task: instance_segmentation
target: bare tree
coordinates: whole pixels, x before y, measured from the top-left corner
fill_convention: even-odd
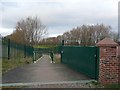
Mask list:
[[[111,31],[110,34],[110,36],[114,41],[119,42],[119,34],[116,32]]]
[[[80,27],[74,28],[70,31],[69,32],[65,32],[62,37],[63,37],[64,40],[69,40],[73,41],[71,40],[78,41],[79,41],[79,44],[83,46],[92,46],[96,44],[97,42],[106,37],[110,37],[110,31],[111,27],[110,26],[106,26],[102,24],[97,24],[95,25],[83,25]]]
[[[38,17],[33,17],[35,18],[29,17],[25,18],[27,19],[23,19],[17,22],[17,24],[15,28],[16,29],[11,36],[11,40],[12,39],[17,42],[21,43],[34,45],[38,44],[41,39],[46,35],[47,35],[47,30],[45,25],[43,24],[42,23]],[[19,36],[19,38],[15,38],[18,37]]]

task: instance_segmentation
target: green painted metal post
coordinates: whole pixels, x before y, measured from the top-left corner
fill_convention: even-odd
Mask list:
[[[54,55],[52,50],[50,53],[51,60],[52,58],[52,64],[53,62]]]
[[[62,40],[62,46],[64,46],[64,40]]]
[[[99,80],[99,58],[100,60],[99,56],[100,52],[99,47],[97,47],[96,52],[96,75],[95,73],[96,77],[95,75],[96,78],[94,79]]]
[[[26,58],[26,45],[24,45],[24,58]]]
[[[33,64],[34,62],[34,51],[35,51],[33,47],[33,51],[32,49],[33,53],[32,51],[33,55]]]
[[[61,51],[61,62],[62,64],[63,52],[64,40],[62,40]]]
[[[33,51],[33,64],[36,60],[36,53],[37,52]]]
[[[33,64],[34,62],[34,50],[33,52]]]
[[[10,58],[10,39],[8,39],[8,61]]]

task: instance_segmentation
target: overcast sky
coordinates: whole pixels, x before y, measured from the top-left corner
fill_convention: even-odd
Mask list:
[[[112,26],[112,30],[117,32],[118,28],[118,1],[120,0],[1,0],[0,3],[0,33],[4,36],[12,33],[15,28],[16,22],[23,18],[30,16],[34,17],[35,16],[39,17],[41,19],[42,23],[46,25],[48,30],[49,36],[56,36],[60,34],[62,34],[66,31],[68,31],[77,26],[80,26],[84,24],[99,24],[103,23],[103,24]]]

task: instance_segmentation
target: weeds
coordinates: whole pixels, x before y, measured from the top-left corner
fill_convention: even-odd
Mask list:
[[[18,59],[9,59],[11,60],[3,59],[2,62],[2,72],[3,74],[12,69],[22,65],[31,63],[32,62],[32,58],[22,58]]]

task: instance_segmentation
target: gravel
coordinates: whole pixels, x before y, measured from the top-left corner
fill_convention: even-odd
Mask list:
[[[37,84],[27,86],[30,88],[96,88],[96,85],[92,84],[94,83],[88,82],[61,82],[59,83],[52,83],[40,84],[39,83]],[[99,88],[101,88],[100,86]]]

